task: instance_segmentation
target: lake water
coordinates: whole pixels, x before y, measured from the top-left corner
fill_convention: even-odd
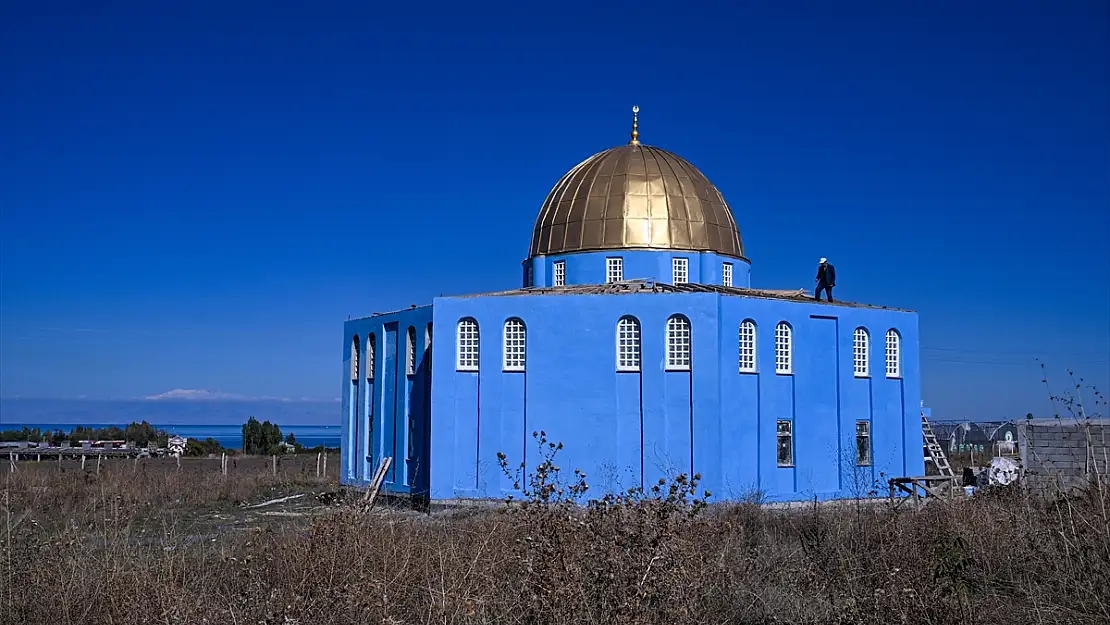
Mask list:
[[[242,448],[242,425],[163,425],[152,423],[154,429],[165,430],[172,435],[178,435],[189,438],[203,439],[211,437],[219,442],[224,448]],[[283,437],[287,437],[291,432],[295,437],[297,442],[306,447],[314,447],[320,445],[333,448],[340,446],[341,434],[341,426],[335,425],[286,425],[280,426]],[[0,430],[19,430],[24,427],[38,428],[42,431],[62,430],[68,433],[74,428],[74,424],[9,423],[5,421],[0,427]],[[87,423],[83,426],[95,428],[105,428],[113,425],[122,428],[128,424],[107,424]]]

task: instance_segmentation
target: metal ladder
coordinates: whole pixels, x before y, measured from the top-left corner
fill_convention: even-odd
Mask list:
[[[941,476],[954,477],[954,473],[942,448],[938,441],[932,428],[923,412],[921,415],[924,446],[927,454],[925,460],[931,460],[934,464]]]

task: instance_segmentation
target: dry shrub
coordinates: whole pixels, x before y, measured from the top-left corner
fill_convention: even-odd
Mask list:
[[[549,452],[539,467],[521,476],[520,498],[505,505],[432,514],[382,510],[360,515],[356,506],[338,505],[317,516],[247,530],[197,530],[180,519],[197,506],[233,511],[235,500],[259,499],[290,488],[261,472],[221,477],[191,472],[138,478],[6,475],[1,486],[0,623],[299,623],[304,624],[433,623],[1110,623],[1110,520],[1105,489],[1096,486],[1084,494],[1045,502],[1014,488],[988,490],[969,499],[929,504],[919,511],[880,504],[849,503],[774,510],[755,503],[706,506],[695,477],[677,476],[647,493],[631,491],[586,503],[587,477],[579,472],[565,484],[554,459],[559,447],[543,441]],[[150,515],[151,500],[171,508],[173,514]],[[310,478],[300,487],[322,487]]]

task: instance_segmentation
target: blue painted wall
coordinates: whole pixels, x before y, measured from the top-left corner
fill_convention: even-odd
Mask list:
[[[584,252],[551,256],[539,256],[528,259],[524,264],[524,286],[544,287],[553,285],[553,267],[556,262],[565,262],[565,285],[600,284],[607,281],[607,258],[623,258],[624,280],[644,279],[667,284],[672,284],[672,258],[688,258],[688,283],[723,285],[722,268],[725,263],[731,264],[733,273],[732,286],[750,288],[750,262],[744,259],[730,257],[708,252],[692,252],[664,250],[642,250],[622,249],[603,252]]]
[[[558,462],[569,475],[575,467],[586,471],[593,495],[640,485],[648,487],[661,477],[694,470],[717,499],[737,499],[758,491],[773,500],[824,499],[865,494],[883,472],[886,476],[922,474],[917,315],[909,312],[710,294],[484,296],[435,299],[431,317],[438,331],[433,338],[428,447],[430,496],[434,499],[501,497],[511,493],[512,481],[498,467],[497,452],[506,454],[511,464],[533,467],[540,461],[531,433],[540,430],[565,445]],[[677,312],[691,320],[693,344],[691,371],[665,371],[666,320]],[[616,324],[621,315],[634,315],[641,323],[641,372],[616,372]],[[527,371],[503,372],[502,347],[504,322],[515,316],[527,325]],[[464,316],[477,320],[480,332],[480,372],[456,371],[456,326]],[[747,318],[757,323],[757,373],[738,372],[739,324]],[[775,373],[774,330],[781,320],[793,330],[793,374]],[[852,337],[856,326],[870,330],[870,378],[853,376]],[[794,466],[778,467],[776,460],[776,420],[792,421],[794,434]],[[902,378],[885,376],[884,336],[891,327],[901,334]],[[873,465],[855,466],[855,422],[870,422]]]
[[[344,325],[344,391],[341,395],[342,432],[341,481],[347,484],[369,484],[382,457],[389,456],[394,459],[383,486],[383,492],[403,494],[426,494],[430,478],[428,452],[431,405],[432,353],[428,339],[432,317],[432,306],[424,306],[407,310],[348,321]],[[359,379],[357,386],[351,382],[351,352],[356,335],[361,349]],[[409,327],[415,336],[415,371],[410,375],[407,362]],[[374,370],[372,378],[367,375],[367,368],[372,361]],[[373,345],[373,357],[368,353]]]

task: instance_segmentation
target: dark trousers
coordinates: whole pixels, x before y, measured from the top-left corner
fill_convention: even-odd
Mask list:
[[[817,285],[815,289],[814,295],[815,299],[820,300],[821,298],[821,291],[824,290],[826,295],[829,302],[833,302],[832,287],[822,282]]]

